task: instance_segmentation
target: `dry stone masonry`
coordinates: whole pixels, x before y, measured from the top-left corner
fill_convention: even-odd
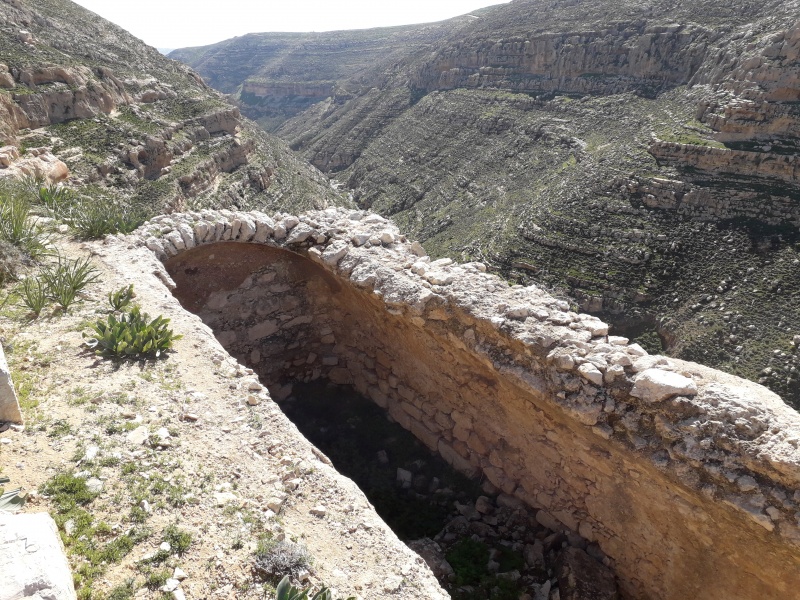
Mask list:
[[[157,217],[118,242],[149,248],[166,266],[159,276],[187,309],[199,315],[231,354],[254,369],[278,402],[291,394],[292,382],[324,379],[353,387],[385,409],[389,415],[461,471],[487,480],[498,492],[531,506],[546,526],[582,535],[590,554],[615,570],[624,597],[670,599],[788,598],[800,587],[800,449],[800,416],[764,387],[702,366],[647,353],[624,338],[609,335],[608,326],[593,316],[572,312],[568,304],[535,287],[510,286],[479,263],[457,264],[447,259],[433,260],[382,217],[358,211],[330,209],[298,216],[207,211]]]

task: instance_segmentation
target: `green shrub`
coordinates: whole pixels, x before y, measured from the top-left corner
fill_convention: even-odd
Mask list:
[[[264,577],[275,577],[286,574],[296,577],[310,566],[310,558],[304,546],[287,541],[270,540],[260,540],[256,551],[254,568],[257,573]]]
[[[23,186],[29,193],[35,203],[42,206],[50,217],[65,223],[82,239],[97,239],[109,234],[118,233],[130,233],[146,220],[148,215],[142,210],[133,209],[115,199],[103,196],[94,197],[86,195],[79,195],[61,184],[47,183],[41,178],[27,177],[23,182]]]
[[[42,487],[42,492],[50,497],[57,508],[59,512],[66,513],[78,506],[82,506],[88,504],[96,498],[98,494],[90,490],[87,486],[86,479],[77,477],[72,473],[68,472],[63,472],[56,475],[45,483]]]
[[[284,576],[276,588],[276,593],[275,600],[308,600],[308,596],[310,589],[301,590],[293,586],[290,582],[288,576]],[[327,587],[323,587],[311,597],[311,600],[332,600],[332,593]],[[355,597],[350,597],[346,600],[355,600]]]
[[[452,567],[455,573],[455,585],[479,585],[483,577],[488,574],[486,566],[489,560],[490,554],[488,546],[484,543],[465,538],[454,545],[448,552],[446,556],[447,561]]]
[[[49,215],[54,218],[58,218],[69,209],[75,199],[73,192],[67,188],[57,183],[45,183],[43,178],[28,177],[25,181],[26,187],[32,192],[35,202],[43,206]]]
[[[108,297],[109,303],[114,311],[122,311],[127,307],[135,296],[133,289],[133,284],[130,284],[127,288],[123,287],[115,292],[109,292]]]
[[[80,239],[97,239],[109,234],[122,233],[129,233],[134,230],[148,218],[144,212],[129,208],[109,198],[93,198],[84,196],[75,200],[69,210],[60,216],[75,232]]]
[[[150,356],[158,357],[166,351],[172,348],[174,342],[183,336],[178,336],[168,327],[169,321],[162,316],[157,317],[151,321],[149,315],[140,311],[139,307],[134,307],[118,317],[114,314],[110,314],[105,321],[100,319],[92,326],[95,336],[84,333],[84,338],[88,338],[86,344],[98,354],[118,358],[136,358]]]
[[[164,541],[170,544],[171,551],[180,556],[184,554],[190,546],[192,541],[192,535],[188,532],[182,530],[173,524],[165,529],[164,534]]]
[[[66,312],[75,301],[78,294],[90,284],[98,280],[99,274],[91,264],[89,258],[72,260],[59,256],[57,264],[44,266],[41,271],[40,277],[44,281],[48,297],[53,300]]]
[[[33,277],[28,277],[23,281],[19,291],[20,298],[23,304],[30,310],[33,317],[38,317],[48,302],[48,296],[46,287],[39,278]]]
[[[132,600],[135,596],[136,590],[135,579],[131,578],[124,583],[113,588],[106,597],[106,600]]]
[[[161,569],[159,570],[151,571],[146,575],[145,582],[145,587],[151,590],[156,590],[164,585],[171,575],[171,571],[168,569]]]
[[[49,239],[38,219],[31,215],[31,204],[19,188],[3,183],[0,187],[0,239],[16,247],[22,252],[34,260],[48,254],[47,246]]]

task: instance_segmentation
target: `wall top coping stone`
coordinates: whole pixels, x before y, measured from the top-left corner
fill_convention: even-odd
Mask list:
[[[648,459],[657,469],[704,496],[726,504],[769,531],[800,548],[800,415],[764,386],[697,364],[649,353],[624,338],[609,335],[609,326],[594,316],[573,312],[566,301],[555,298],[537,286],[510,285],[477,262],[460,264],[448,259],[432,260],[418,242],[410,242],[389,219],[362,211],[333,208],[298,215],[208,210],[157,216],[128,236],[108,236],[106,243],[148,248],[163,262],[196,246],[220,242],[263,244],[300,253],[357,287],[381,297],[389,313],[405,317],[413,326],[445,329],[453,344],[470,349],[505,377],[558,408],[595,435]],[[165,269],[159,276],[168,287],[175,287]]]

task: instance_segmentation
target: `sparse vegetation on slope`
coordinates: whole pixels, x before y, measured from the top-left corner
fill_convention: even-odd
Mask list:
[[[162,211],[182,207],[226,206],[271,209],[279,207],[306,208],[339,202],[323,176],[287,151],[283,143],[263,133],[184,65],[168,59],[124,31],[67,0],[46,0],[34,3],[24,1],[0,4],[0,54],[4,63],[0,67],[0,143],[18,146],[22,171],[52,170],[56,158],[64,162],[58,169],[58,179],[71,172],[67,185],[76,196],[89,195],[97,200],[73,217],[85,238],[105,234],[101,221],[116,222],[127,229]],[[35,161],[43,154],[48,162],[46,168]]]

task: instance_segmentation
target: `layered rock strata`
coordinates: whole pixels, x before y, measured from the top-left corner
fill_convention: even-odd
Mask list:
[[[766,388],[699,365],[652,355],[623,338],[608,336],[608,326],[593,316],[579,314],[535,286],[510,286],[477,263],[459,265],[446,260],[431,261],[418,243],[409,243],[390,222],[376,215],[332,209],[300,216],[207,211],[159,217],[119,243],[148,248],[166,264],[163,279],[186,308],[200,315],[230,352],[258,372],[277,400],[291,394],[291,381],[324,378],[355,387],[459,470],[484,477],[498,489],[538,509],[557,526],[579,533],[616,572],[626,597],[783,598],[799,585],[800,531],[798,524],[800,469],[800,417]]]
[[[0,151],[0,173],[42,174],[52,181],[69,177],[66,184],[77,189],[83,184],[92,184],[92,195],[106,191],[137,214],[157,214],[187,205],[250,208],[280,205],[287,192],[305,208],[325,206],[336,198],[323,176],[308,165],[292,156],[283,144],[263,133],[188,68],[168,59],[123,30],[67,0],[49,0],[45,2],[0,2],[0,146],[10,145],[22,160],[17,169],[7,169]],[[31,149],[44,150],[62,168],[58,177],[51,175],[41,160],[30,166]]]
[[[317,167],[337,177],[361,207],[392,217],[406,232],[422,240],[433,255],[482,260],[520,282],[533,280],[569,294],[585,310],[600,313],[649,348],[713,366],[765,384],[795,406],[800,406],[800,354],[792,342],[800,316],[800,301],[794,285],[800,266],[796,167],[800,140],[798,3],[703,0],[662,3],[518,0],[486,9],[423,48],[409,50],[400,60],[390,53],[365,76],[336,79],[332,95],[285,122],[277,131]],[[181,55],[215,85],[215,73],[235,73],[249,41],[239,38]],[[291,81],[310,83],[307,56],[263,52],[260,63],[266,73],[273,59],[294,73]],[[345,61],[335,52],[325,57],[326,73],[334,73]],[[701,309],[716,292],[719,310]],[[761,293],[765,287],[783,289],[782,295]],[[349,44],[355,44],[360,32],[349,32]]]

